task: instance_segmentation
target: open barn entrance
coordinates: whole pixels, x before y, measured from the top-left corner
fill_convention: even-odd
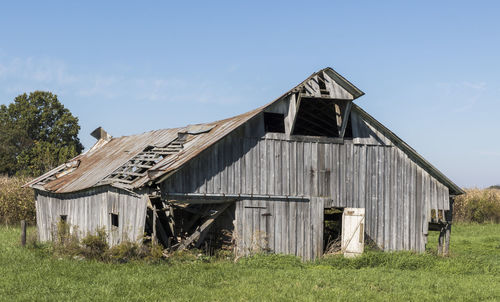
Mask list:
[[[234,248],[233,243],[233,226],[235,207],[234,201],[223,202],[219,201],[206,201],[207,203],[196,202],[192,203],[173,200],[169,202],[165,202],[159,198],[150,198],[151,203],[148,207],[145,229],[146,234],[148,238],[163,245],[168,251],[180,251],[189,248],[196,248],[211,256],[218,250],[231,250]]]
[[[325,208],[324,211],[323,246],[324,248],[323,252],[326,254],[332,254],[339,253],[341,250],[342,221],[343,208],[335,208]]]

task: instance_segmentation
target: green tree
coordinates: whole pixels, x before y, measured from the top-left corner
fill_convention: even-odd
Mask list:
[[[0,174],[15,175],[13,174],[36,176],[63,163],[80,153],[84,149],[78,138],[78,133],[80,129],[77,118],[58,101],[57,95],[42,91],[36,91],[29,94],[23,94],[16,97],[13,102],[7,106],[0,105]]]

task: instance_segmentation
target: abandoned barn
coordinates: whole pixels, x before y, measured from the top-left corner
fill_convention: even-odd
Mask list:
[[[29,185],[35,189],[38,231],[41,241],[52,240],[55,226],[62,220],[71,225],[74,231],[82,235],[105,227],[112,245],[125,240],[135,241],[150,238],[173,250],[196,247],[212,251],[219,248],[233,248],[236,254],[245,255],[255,251],[295,254],[306,260],[319,257],[342,231],[338,226],[345,208],[364,209],[365,220],[360,228],[364,238],[385,251],[404,250],[424,251],[429,230],[440,230],[440,247],[446,249],[450,234],[453,197],[464,192],[397,136],[354,103],[364,93],[331,68],[326,68],[315,73],[271,103],[250,112],[219,121],[114,138],[99,127],[91,134],[98,139],[92,148],[72,160],[33,180]]]

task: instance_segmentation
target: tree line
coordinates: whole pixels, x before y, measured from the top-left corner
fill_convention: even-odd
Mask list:
[[[67,161],[82,152],[83,146],[78,137],[80,129],[77,118],[59,101],[57,95],[44,91],[35,91],[28,94],[24,93],[16,97],[13,102],[7,105],[0,105],[0,174],[11,176],[37,176]]]

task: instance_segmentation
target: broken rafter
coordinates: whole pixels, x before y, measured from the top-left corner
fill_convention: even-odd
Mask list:
[[[140,168],[149,169],[153,167],[153,165],[137,164],[134,165],[129,167],[132,167],[130,168],[135,167]]]
[[[159,157],[160,156],[151,156],[145,155],[147,156],[140,156],[132,159],[132,160],[141,161],[150,161],[154,162],[163,158]]]
[[[167,145],[162,147],[150,146],[146,147],[143,151],[133,157],[106,177],[102,182],[110,181],[114,181],[132,184],[136,179],[147,176],[148,170],[164,159],[172,155],[179,153],[183,148],[183,141],[182,143],[178,137],[177,141],[174,140]]]
[[[160,147],[156,147],[150,150],[152,152],[160,152],[164,151],[169,152],[175,152],[180,150],[181,148],[182,150],[182,146],[178,145],[174,146]]]
[[[157,212],[160,211],[156,209],[155,205],[153,205],[150,198],[146,194],[148,208],[152,211],[152,229],[153,241],[156,241],[157,229],[159,234],[159,238],[166,247],[168,244],[168,236],[159,218]]]
[[[226,210],[232,203],[231,202],[221,204],[216,208],[214,213],[209,216],[202,225],[195,230],[193,234],[184,240],[180,243],[176,250],[178,251],[183,250],[193,243],[197,243],[202,237],[203,233],[208,231],[208,230],[212,225],[216,218]],[[208,209],[207,213],[212,210],[213,209]]]
[[[345,111],[343,116],[342,117],[342,125],[340,131],[340,137],[344,137],[347,126],[349,120],[349,116],[351,109],[352,105],[352,101],[349,101],[345,107],[344,111]]]
[[[287,117],[288,121],[287,126],[288,124],[288,130],[287,134],[290,135],[293,133],[293,129],[294,129],[298,111],[300,106],[301,99],[296,95],[298,94],[291,94],[289,102],[290,102],[289,107],[289,117]]]
[[[147,172],[142,173],[139,173],[124,171],[120,172],[111,174],[114,175],[120,175],[133,176],[137,176],[141,177],[146,175],[144,174]]]

